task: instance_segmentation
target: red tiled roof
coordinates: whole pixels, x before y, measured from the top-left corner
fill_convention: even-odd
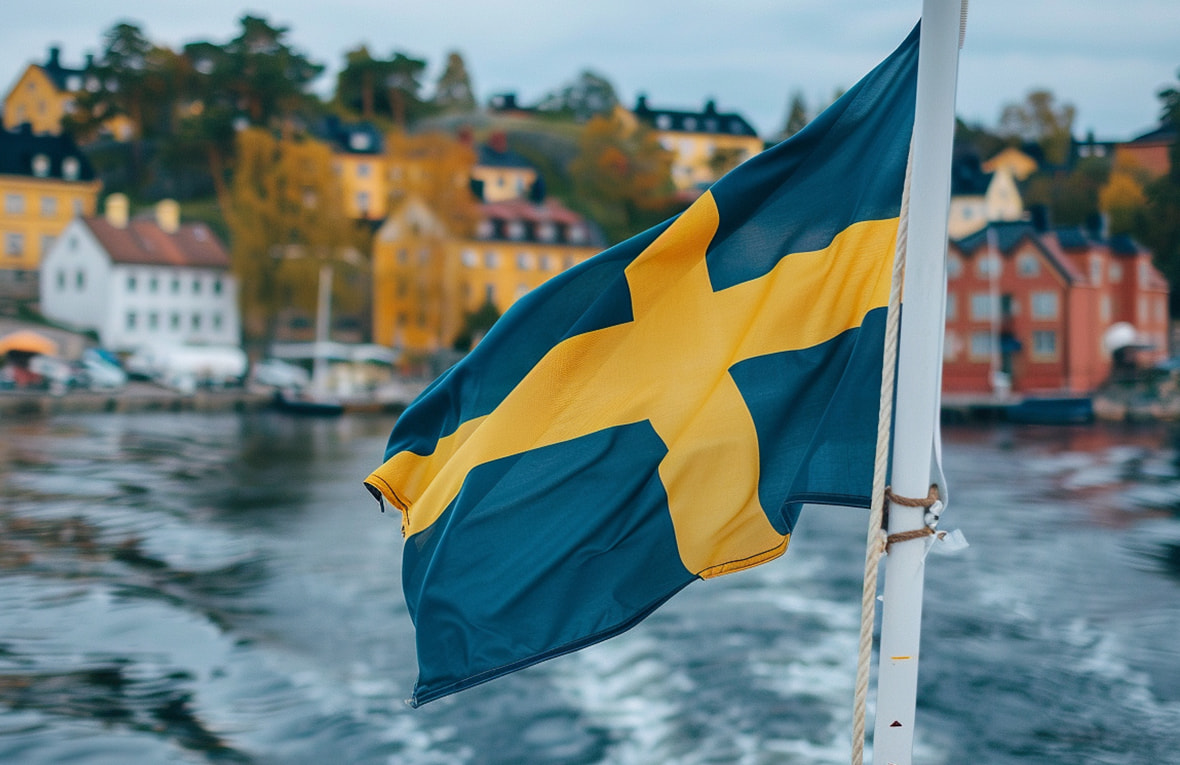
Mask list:
[[[480,204],[481,218],[490,219],[518,220],[537,223],[542,222],[550,222],[571,225],[585,222],[582,217],[555,200],[549,199],[539,205],[523,199],[513,199]]]
[[[125,228],[118,228],[102,217],[88,217],[83,219],[113,262],[129,264],[218,268],[227,269],[230,265],[229,256],[221,242],[205,223],[182,224],[174,234],[167,233],[152,219],[131,219]]]

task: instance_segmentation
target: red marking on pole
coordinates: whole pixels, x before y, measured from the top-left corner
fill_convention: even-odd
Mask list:
[[[891,723],[889,727],[893,728],[898,727],[903,727],[903,724],[899,721],[896,720],[892,723]]]

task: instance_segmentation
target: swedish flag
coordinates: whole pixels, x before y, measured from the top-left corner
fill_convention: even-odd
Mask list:
[[[763,563],[783,553],[803,502],[868,507],[874,455],[886,307],[915,102],[918,29],[893,54],[796,136],[748,161],[714,184],[683,214],[594,257],[529,293],[506,313],[471,354],[436,381],[402,415],[392,432],[383,463],[365,483],[404,513],[403,588],[416,629],[419,678],[411,703],[420,704],[622,633],[690,582]]]

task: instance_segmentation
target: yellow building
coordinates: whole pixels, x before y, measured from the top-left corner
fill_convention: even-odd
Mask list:
[[[708,100],[702,112],[655,109],[650,108],[645,97],[641,95],[634,111],[635,117],[655,129],[661,145],[673,154],[672,179],[677,190],[703,189],[737,165],[762,151],[765,145],[750,125],[740,114],[718,112],[714,101]]]
[[[525,159],[508,148],[506,134],[502,132],[492,133],[486,144],[478,146],[476,163],[472,170],[473,188],[485,202],[495,202],[528,197],[538,180],[537,170]]]
[[[451,348],[467,317],[489,301],[502,314],[516,300],[551,277],[591,257],[603,247],[600,235],[580,216],[551,199],[537,205],[522,199],[480,204],[474,236],[453,236],[448,226],[418,197],[404,201],[379,229],[374,240],[373,341],[410,352],[424,353]]]
[[[324,139],[333,148],[333,168],[341,183],[346,216],[358,220],[381,221],[402,202],[415,195],[428,199],[455,196],[460,207],[471,203],[469,188],[476,157],[471,147],[449,136],[437,133],[416,135],[395,131],[384,136],[370,123],[344,123],[333,119],[328,121],[322,134]]]
[[[38,292],[37,276],[42,256],[73,217],[93,215],[101,185],[88,161],[67,135],[35,135],[27,124],[14,131],[0,130],[0,247],[0,300],[33,300]]]
[[[87,87],[95,88],[97,84],[85,70],[65,67],[60,64],[60,48],[50,47],[47,61],[43,64],[29,64],[5,97],[3,112],[3,127],[11,131],[26,123],[30,125],[34,133],[55,135],[63,132],[63,120],[73,110],[76,96]],[[116,115],[103,122],[100,132],[119,141],[130,141],[135,135],[134,123],[125,115]]]
[[[1013,174],[1013,165],[1011,161],[998,161],[990,165],[994,169],[987,171],[973,151],[963,151],[955,155],[952,167],[951,192],[948,220],[948,235],[953,239],[960,239],[985,228],[989,222],[1022,220],[1025,213],[1022,197]]]

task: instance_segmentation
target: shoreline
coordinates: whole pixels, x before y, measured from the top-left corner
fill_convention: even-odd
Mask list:
[[[73,390],[58,394],[40,390],[0,390],[0,418],[29,416],[33,417],[80,413],[182,412],[251,412],[275,408],[273,391],[242,388],[202,390],[187,394],[150,383],[132,382],[123,388],[109,391]],[[344,402],[344,413],[399,413],[408,405],[409,401],[393,400],[358,399]]]

